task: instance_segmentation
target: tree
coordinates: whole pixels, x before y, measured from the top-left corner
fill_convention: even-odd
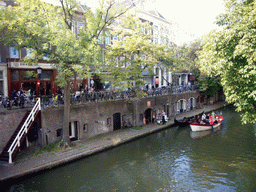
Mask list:
[[[16,0],[18,6],[8,7],[0,12],[1,24],[0,23],[1,37],[1,41],[8,45],[15,45],[18,49],[25,48],[31,50],[33,57],[24,59],[24,61],[36,64],[43,56],[47,55],[49,61],[54,63],[57,70],[57,74],[58,86],[64,88],[64,112],[63,133],[61,143],[62,147],[67,147],[71,146],[69,137],[70,87],[71,78],[75,75],[82,77],[88,77],[92,71],[97,74],[102,74],[102,57],[101,48],[98,42],[100,36],[103,31],[110,28],[116,19],[122,15],[134,5],[127,7],[119,5],[117,7],[114,0],[100,1],[100,7],[93,11],[87,7],[83,10],[76,0],[58,0],[58,6],[49,4],[39,0]],[[75,20],[82,23],[77,34],[73,32]]]
[[[109,73],[111,73],[110,80],[115,86],[119,86],[125,88],[133,87],[134,82],[137,87],[144,86],[142,78],[142,72],[146,70],[149,74],[153,74],[153,70],[156,63],[159,62],[159,54],[164,52],[164,46],[153,44],[152,40],[151,27],[147,21],[143,23],[137,18],[131,15],[122,18],[119,22],[121,28],[114,29],[113,31],[117,36],[118,41],[114,42],[112,46],[107,48],[106,61],[106,68]]]
[[[235,104],[237,112],[242,111],[242,123],[254,123],[256,119],[256,67],[255,63],[256,59],[256,17],[256,2],[252,0],[238,1],[240,0],[228,0],[226,3],[226,13],[219,16],[216,23],[224,28],[219,31],[214,30],[204,37],[203,41],[204,46],[200,56],[200,69],[211,76],[220,76],[227,102]]]
[[[195,41],[190,44],[183,46],[184,51],[184,55],[188,64],[189,69],[193,74],[196,77],[199,88],[200,94],[206,96],[207,98],[207,102],[209,102],[210,97],[213,97],[218,91],[222,89],[222,87],[220,83],[220,77],[218,76],[213,76],[215,77],[210,76],[207,74],[200,71],[199,57],[202,50],[203,46],[201,39]]]
[[[190,44],[186,44],[179,46],[175,45],[171,45],[165,48],[165,52],[163,56],[160,64],[160,68],[165,68],[170,72],[172,73],[172,80],[173,81],[169,82],[165,79],[164,80],[168,82],[168,84],[172,87],[177,80],[178,76],[179,75],[175,75],[175,73],[191,73],[191,72],[198,77],[199,75],[198,69],[197,67],[198,55],[201,49],[201,44],[199,40]]]

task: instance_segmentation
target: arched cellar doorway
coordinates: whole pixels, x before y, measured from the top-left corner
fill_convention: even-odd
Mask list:
[[[151,108],[148,108],[145,112],[146,125],[147,124],[153,123],[153,121],[152,116],[153,112]]]
[[[178,114],[186,111],[187,107],[186,109],[187,103],[188,102],[184,99],[182,99],[178,101],[177,104],[177,110]]]
[[[114,114],[113,115],[113,129],[114,131],[117,130],[121,129],[121,113],[116,113]]]
[[[195,98],[191,97],[189,100],[189,110],[193,110],[195,107]]]

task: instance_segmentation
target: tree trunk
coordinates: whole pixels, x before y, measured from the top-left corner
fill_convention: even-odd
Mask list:
[[[69,136],[69,131],[70,113],[70,83],[68,82],[66,86],[64,88],[64,109],[63,126],[62,139],[60,143],[60,147],[64,148],[68,148],[71,147],[71,142]]]

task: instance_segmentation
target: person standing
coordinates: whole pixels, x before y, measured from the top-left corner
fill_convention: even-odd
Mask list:
[[[24,95],[25,94],[21,93],[20,98],[20,107],[23,108],[24,108]]]
[[[17,100],[18,94],[17,96],[16,90],[13,90],[11,94],[11,105],[13,105],[17,106],[18,104]]]
[[[163,109],[162,114],[162,124],[165,124],[166,123],[165,118],[165,113]]]

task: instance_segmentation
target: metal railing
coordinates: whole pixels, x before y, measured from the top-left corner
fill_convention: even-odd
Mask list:
[[[144,91],[144,97],[149,97],[165,95],[169,95],[170,93],[174,94],[178,94],[197,90],[196,89],[196,86],[174,86],[171,91],[171,87],[165,87],[153,89],[146,89],[134,88],[124,91],[94,91],[78,92],[70,95],[70,104],[80,104],[90,102],[106,101],[113,100],[118,100],[132,98],[137,96],[140,91]],[[23,104],[21,103],[21,99],[18,97],[13,100],[9,98],[5,98],[0,96],[0,110],[9,109],[21,108],[26,107],[32,107],[35,103],[37,96],[27,96],[25,95]],[[64,99],[63,95],[54,95],[52,96],[41,96],[41,104],[43,108],[55,106],[54,107],[62,106],[64,103]]]
[[[30,113],[26,120],[22,126],[16,137],[13,142],[8,151],[9,155],[9,163],[12,163],[12,155],[14,151],[15,151],[17,147],[20,147],[20,142],[22,138],[25,134],[27,134],[29,126],[33,123],[37,114],[41,109],[40,97],[37,101]]]
[[[145,90],[147,89],[132,89],[124,91],[112,92],[114,91],[102,91],[84,92],[80,92],[76,94],[71,94],[70,101],[71,104],[80,104],[90,102],[106,101],[113,100],[118,100],[132,98],[137,96],[140,91],[141,91],[145,92],[144,97],[148,97],[165,95],[169,95],[171,91],[171,87],[166,87],[162,88],[152,89]],[[52,106],[56,107],[60,106],[64,104],[64,99],[63,95],[55,95],[51,97],[43,96],[42,97],[42,107],[47,107]],[[174,86],[172,90],[172,94],[178,94],[188,92],[195,91],[195,86]]]

